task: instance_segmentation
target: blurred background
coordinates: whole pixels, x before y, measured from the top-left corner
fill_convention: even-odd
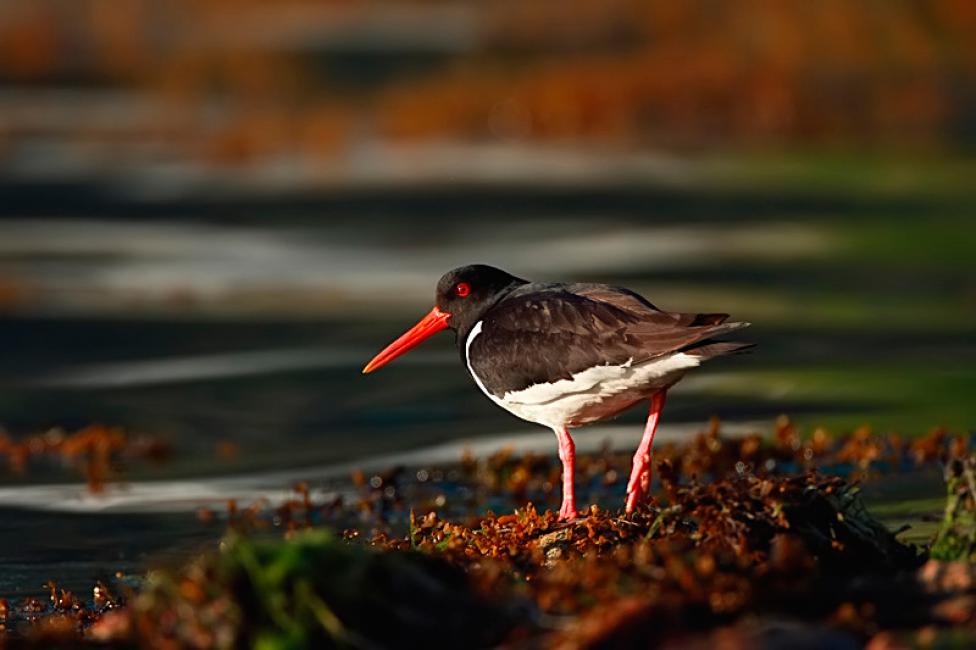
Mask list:
[[[0,421],[12,437],[100,422],[155,436],[173,447],[171,463],[138,469],[131,478],[201,476],[299,467],[386,454],[454,439],[536,430],[495,408],[467,379],[448,334],[368,378],[358,372],[374,353],[430,309],[435,282],[445,270],[464,263],[490,263],[529,279],[602,281],[629,286],[668,310],[727,311],[754,324],[745,337],[760,344],[752,355],[716,361],[673,391],[667,422],[704,423],[711,416],[764,427],[783,412],[805,425],[845,430],[863,423],[912,435],[941,424],[963,431],[976,425],[976,188],[976,4],[965,0],[688,2],[626,0],[446,2],[283,0],[7,0],[0,7]],[[29,476],[3,474],[4,482],[73,480],[74,474],[52,466]],[[633,412],[621,422],[636,428],[644,413]]]

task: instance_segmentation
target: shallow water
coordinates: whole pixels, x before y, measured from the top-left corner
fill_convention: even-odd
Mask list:
[[[466,262],[489,262],[530,278],[607,281],[632,287],[666,310],[728,311],[755,324],[740,337],[760,344],[752,354],[717,361],[691,375],[670,394],[666,423],[698,427],[714,414],[731,423],[767,424],[785,412],[807,427],[851,428],[865,422],[913,435],[939,424],[970,431],[976,418],[972,389],[976,382],[976,276],[970,255],[976,245],[968,198],[822,188],[807,193],[783,184],[700,188],[632,182],[567,186],[505,182],[472,188],[445,184],[384,190],[339,190],[247,200],[132,199],[83,184],[66,187],[3,185],[6,207],[0,217],[0,359],[0,421],[14,436],[55,426],[72,429],[97,421],[159,436],[174,445],[170,462],[127,468],[127,479],[179,486],[181,480],[246,475],[271,491],[280,473],[396,454],[461,438],[490,439],[502,433],[538,432],[489,404],[466,377],[448,334],[367,378],[358,373],[365,361],[429,309],[433,284],[444,270]],[[60,510],[75,498],[69,491],[52,492],[54,511],[6,511],[0,526],[0,593],[22,592],[44,575],[65,576],[80,589],[109,567],[137,571],[149,558],[181,551],[217,534],[186,514],[64,514]],[[51,465],[1,479],[10,486],[77,481],[75,470]],[[618,420],[638,437],[642,414],[636,410]],[[939,496],[938,477],[926,477],[918,490]],[[217,454],[218,446],[231,441],[239,450],[237,455]]]

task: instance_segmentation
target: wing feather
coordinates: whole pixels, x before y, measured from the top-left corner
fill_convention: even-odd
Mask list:
[[[497,396],[537,384],[572,378],[574,374],[596,366],[634,364],[669,355],[711,338],[746,326],[742,323],[726,323],[726,314],[688,314],[663,312],[635,293],[602,285],[570,285],[515,295],[497,304],[484,318],[481,332],[471,345],[471,367],[485,387]]]

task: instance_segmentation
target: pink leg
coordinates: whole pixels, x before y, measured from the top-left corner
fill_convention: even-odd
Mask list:
[[[559,519],[566,521],[575,519],[577,515],[575,504],[574,477],[575,453],[575,446],[567,428],[554,429],[558,442],[558,452],[562,465],[562,476],[563,488],[562,503],[559,513]]]
[[[665,401],[666,391],[662,391],[652,396],[649,414],[644,430],[643,436],[633,458],[632,470],[627,488],[626,512],[632,512],[638,503],[646,499],[649,492],[652,474],[651,453],[653,439],[659,420],[659,416]]]

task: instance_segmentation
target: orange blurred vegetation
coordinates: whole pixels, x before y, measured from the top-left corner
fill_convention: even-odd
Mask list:
[[[608,142],[633,146],[720,146],[852,142],[861,144],[971,146],[976,138],[976,3],[966,0],[865,2],[781,0],[732,3],[606,0],[470,3],[424,2],[357,3],[303,0],[183,0],[158,4],[150,0],[91,0],[77,4],[45,0],[20,0],[0,6],[0,78],[24,87],[55,83],[126,89],[165,105],[162,118],[153,119],[148,139],[179,140],[194,156],[220,165],[289,152],[315,156],[335,153],[354,135],[400,140],[439,139]],[[377,66],[394,72],[372,77],[357,66]],[[0,120],[0,141],[18,128]],[[422,62],[399,72],[405,60],[419,56]],[[77,137],[92,136],[81,119]]]
[[[162,440],[146,436],[130,437],[122,428],[91,425],[70,434],[58,429],[20,439],[13,439],[0,429],[0,458],[6,457],[10,471],[19,474],[26,472],[31,462],[45,459],[59,461],[67,466],[75,467],[86,479],[90,493],[103,492],[107,483],[119,478],[123,462],[135,460],[159,462],[167,459],[171,452],[169,444]]]

